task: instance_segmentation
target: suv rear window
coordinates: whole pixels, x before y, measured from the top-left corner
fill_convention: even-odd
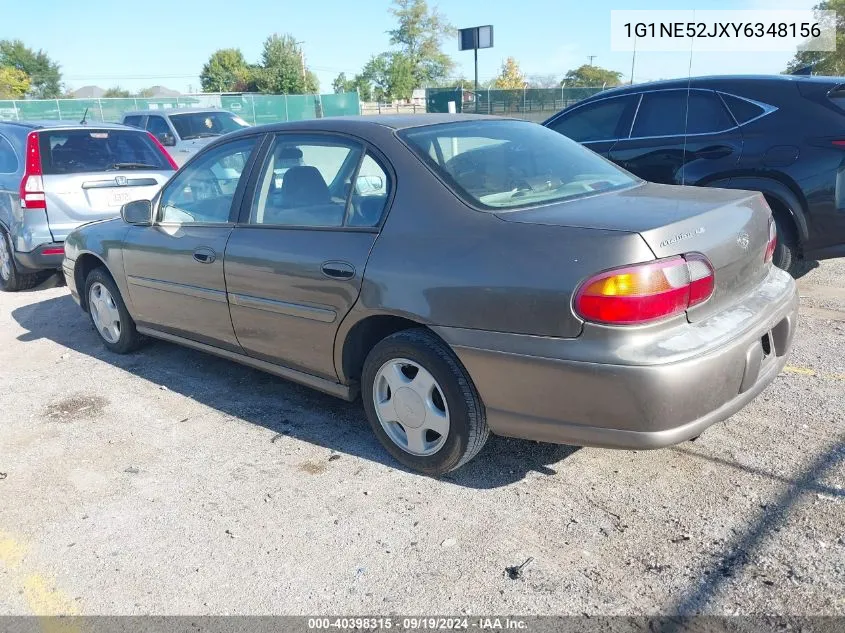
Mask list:
[[[629,187],[639,181],[610,162],[561,134],[531,122],[479,120],[471,122],[459,122],[412,128],[402,131],[400,135],[423,161],[427,163],[458,195],[475,207],[495,211],[551,203]]]
[[[39,135],[42,170],[45,175],[96,172],[130,169],[172,170],[171,165],[146,132],[114,129],[87,129],[79,129],[40,131]]]

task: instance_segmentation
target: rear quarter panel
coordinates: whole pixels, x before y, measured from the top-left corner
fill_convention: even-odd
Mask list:
[[[572,312],[571,294],[583,279],[606,268],[655,259],[653,254],[638,234],[620,231],[523,224],[505,222],[491,213],[475,210],[462,203],[399,139],[391,138],[379,144],[396,169],[398,181],[395,200],[368,261],[357,309],[353,313],[358,319],[370,314],[393,314],[431,325],[571,338],[579,335],[583,323]]]

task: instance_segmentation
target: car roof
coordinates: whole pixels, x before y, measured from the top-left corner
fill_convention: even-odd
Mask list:
[[[78,121],[60,120],[34,120],[30,121],[0,121],[0,124],[9,125],[31,130],[54,129],[117,129],[138,131],[137,128],[116,123],[110,123],[95,121],[89,121],[83,124]]]
[[[514,120],[502,116],[467,114],[435,113],[420,114],[360,115],[330,117],[268,124],[246,128],[227,134],[226,138],[235,135],[246,135],[258,132],[270,132],[302,129],[307,130],[321,129],[354,134],[363,132],[374,127],[380,127],[397,130],[449,123],[473,121],[499,121]]]
[[[804,83],[827,84],[833,86],[845,83],[845,77],[825,76],[779,75],[713,75],[655,81],[617,87],[597,93],[583,100],[585,102],[602,98],[630,93],[636,93],[648,90],[682,88],[693,87],[720,88],[725,89],[750,83],[760,84],[761,83],[774,85],[792,83]]]
[[[143,116],[151,114],[165,116],[177,114],[202,113],[227,112],[227,110],[217,107],[180,107],[176,108],[148,109],[125,111],[122,116]]]

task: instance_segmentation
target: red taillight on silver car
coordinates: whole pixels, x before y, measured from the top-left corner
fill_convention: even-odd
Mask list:
[[[687,309],[707,301],[713,293],[715,280],[713,267],[704,255],[693,253],[602,272],[584,282],[576,293],[574,305],[577,314],[587,321],[615,325],[635,325],[647,323],[684,313]]]
[[[767,263],[772,261],[777,244],[777,234],[776,225],[773,218],[769,216],[769,223],[768,240],[764,255],[764,261]]]
[[[174,170],[178,170],[178,165],[166,149],[158,139],[157,137],[150,132],[147,132],[150,138],[157,148],[164,156],[170,165]]]
[[[20,185],[20,206],[25,209],[46,209],[46,201],[43,184],[39,139],[37,132],[31,132],[27,135],[26,144],[25,169]]]

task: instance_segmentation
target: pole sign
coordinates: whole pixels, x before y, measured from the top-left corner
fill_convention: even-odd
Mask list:
[[[493,48],[493,26],[490,25],[459,29],[459,51],[489,48]]]

